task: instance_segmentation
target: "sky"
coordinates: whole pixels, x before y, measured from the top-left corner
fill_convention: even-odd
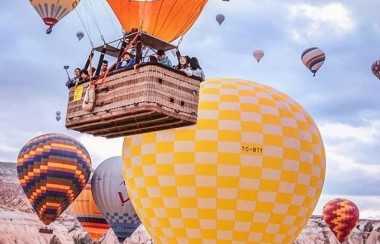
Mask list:
[[[359,207],[361,218],[380,219],[380,81],[371,73],[371,64],[380,58],[380,19],[378,13],[380,2],[373,0],[312,1],[308,0],[232,0],[228,2],[220,0],[209,0],[202,14],[180,43],[181,53],[198,57],[207,77],[232,77],[251,80],[267,85],[287,94],[303,106],[313,117],[322,135],[326,152],[326,176],[322,194],[314,213],[320,215],[326,201],[339,197],[350,199]],[[94,46],[102,45],[101,35],[107,41],[113,41],[121,36],[121,28],[105,0],[91,0],[99,31],[86,10],[84,3],[90,0],[82,0],[77,10],[72,12],[56,25],[50,35],[45,34],[46,27],[28,1],[0,1],[0,85],[0,162],[16,162],[18,153],[25,143],[38,135],[55,132],[72,136],[82,142],[89,152],[95,167],[109,157],[120,155],[123,138],[105,139],[82,134],[65,128],[64,123],[68,94],[65,84],[67,77],[63,66],[68,65],[71,76],[75,67],[83,67],[91,48],[90,38]],[[318,47],[326,53],[326,61],[314,77],[302,63],[300,58],[302,51],[310,47]],[[252,53],[257,48],[266,52],[259,64],[253,58]],[[220,13],[225,15],[225,20],[220,27],[214,17]],[[76,31],[86,31],[90,34],[78,42]],[[57,122],[54,116],[57,110],[62,111],[63,119]],[[174,63],[174,58],[168,54]]]

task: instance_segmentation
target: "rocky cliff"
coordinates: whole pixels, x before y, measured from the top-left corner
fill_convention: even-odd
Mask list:
[[[52,234],[39,233],[39,229],[44,227],[43,223],[38,219],[18,182],[16,167],[15,163],[0,163],[0,244],[21,244],[38,243],[45,244],[66,244],[75,243],[88,244],[93,243],[91,239],[82,228],[69,207],[54,223],[49,226],[53,230]],[[339,244],[320,216],[312,216],[305,227],[293,244]],[[360,220],[348,239],[344,244],[380,244],[380,220]],[[151,244],[150,237],[142,225],[132,236],[123,243],[131,244]],[[111,229],[100,240],[100,244],[115,244],[118,242]]]

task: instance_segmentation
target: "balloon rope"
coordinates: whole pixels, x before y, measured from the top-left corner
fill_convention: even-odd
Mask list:
[[[106,12],[109,19],[110,19],[113,26],[117,34],[123,34],[122,31],[119,32],[117,29],[115,24],[110,14],[108,9],[105,5],[104,1],[103,0],[99,0],[101,3]]]
[[[92,40],[88,31],[88,30],[84,24],[83,19],[81,15],[78,10],[78,8],[75,8],[75,10],[78,16],[83,27],[90,42],[90,44],[92,47],[93,48],[94,48]]]
[[[124,50],[118,59],[109,67],[108,68],[103,74],[98,77],[98,79],[97,79],[92,82],[92,84],[96,85],[96,88],[100,88],[104,83],[105,80],[108,75],[109,71],[115,66],[120,58],[121,57],[123,57],[126,52],[127,54],[127,51],[134,42],[136,41],[139,34],[136,34],[134,38],[128,44],[125,48]],[[96,83],[99,79],[100,81],[100,82],[96,84]]]
[[[100,35],[102,40],[104,40],[104,38],[100,29],[100,27],[96,17],[96,15],[91,4],[91,0],[90,1],[89,5],[88,3],[87,5],[87,1],[84,1],[84,5],[86,10],[87,10],[87,14],[88,12],[91,19],[98,31]]]

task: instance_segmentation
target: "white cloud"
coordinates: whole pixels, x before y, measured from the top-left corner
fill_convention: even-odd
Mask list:
[[[364,126],[353,126],[348,124],[338,123],[326,123],[319,127],[323,134],[325,139],[330,140],[354,140],[358,142],[363,143],[369,144],[377,141],[380,137],[380,121],[372,121]]]
[[[102,162],[107,159],[111,157],[117,156],[121,156],[123,143],[123,137],[114,139],[108,139],[100,137],[96,137],[89,135],[82,134],[78,139],[85,147],[89,153],[92,161],[93,168],[95,168]]]
[[[356,25],[353,20],[350,10],[344,5],[340,3],[332,3],[322,6],[315,6],[307,4],[295,4],[288,7],[291,28],[288,31],[296,42],[302,43],[307,39],[315,40],[317,38],[324,38],[328,37],[333,39],[337,37],[342,37],[354,30]]]

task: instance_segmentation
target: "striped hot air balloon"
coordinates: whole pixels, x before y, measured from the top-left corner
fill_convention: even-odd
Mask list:
[[[91,189],[91,185],[92,175],[91,175],[89,180],[84,189],[72,204],[72,209],[76,217],[88,234],[94,241],[98,241],[108,230],[110,227],[103,215],[97,206],[93,198]]]
[[[301,59],[303,63],[313,74],[314,77],[316,73],[320,67],[324,64],[325,58],[325,54],[322,50],[317,47],[313,47],[305,50],[303,52],[301,56]]]
[[[326,203],[323,209],[323,219],[329,227],[340,243],[344,242],[351,232],[356,225],[359,218],[359,210],[355,204],[349,200],[340,198],[337,198]]]
[[[52,31],[52,27],[56,24],[63,18],[67,15],[79,4],[80,0],[44,0],[29,0],[31,4],[35,10],[40,16],[45,24],[49,26],[49,27],[46,33],[48,34]]]
[[[86,185],[90,175],[91,169],[91,159],[85,147],[78,141],[68,136],[61,134],[44,134],[29,141],[21,150],[18,156],[17,163],[17,170],[19,181],[28,199],[42,222],[47,225],[56,220],[60,215],[75,199]]]
[[[122,170],[122,161],[120,156],[110,158],[102,162],[95,170],[92,181],[92,190],[94,199],[97,205],[103,214],[120,242],[122,242],[128,237],[140,226],[141,222],[131,202],[124,182]]]
[[[371,70],[374,75],[379,79],[380,79],[380,60],[375,60],[377,61],[374,61],[371,67]]]

